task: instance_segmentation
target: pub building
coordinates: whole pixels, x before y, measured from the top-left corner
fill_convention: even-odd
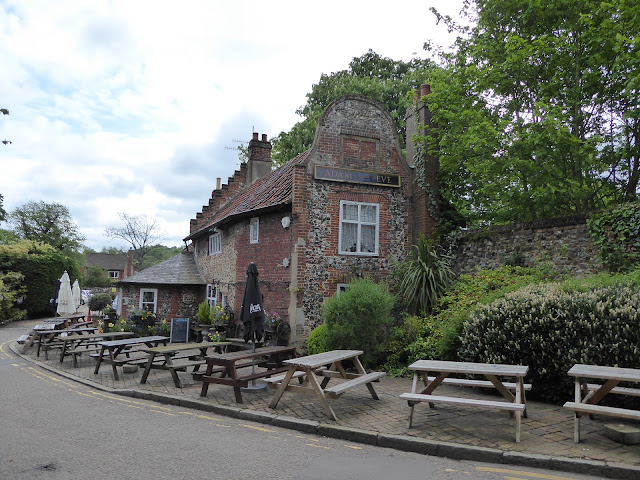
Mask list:
[[[219,178],[208,202],[190,223],[190,233],[184,240],[187,247],[180,263],[186,278],[201,278],[201,285],[176,285],[181,272],[169,272],[161,264],[156,268],[158,285],[154,287],[148,274],[144,284],[137,283],[135,274],[120,293],[129,298],[128,304],[137,306],[140,301],[136,289],[144,289],[148,300],[155,290],[158,319],[195,312],[198,303],[204,300],[229,308],[239,317],[249,263],[256,263],[265,312],[275,311],[291,328],[289,343],[302,347],[311,330],[321,323],[321,308],[325,299],[345,289],[352,280],[366,276],[380,282],[389,282],[394,262],[403,260],[410,254],[420,233],[430,234],[434,229],[437,214],[430,205],[435,205],[437,161],[429,157],[423,174],[429,188],[419,187],[413,162],[415,150],[410,137],[430,121],[428,109],[418,98],[428,93],[428,85],[416,94],[416,104],[407,110],[407,155],[402,152],[393,119],[381,103],[358,95],[346,95],[332,102],[320,117],[312,147],[276,170],[271,169],[271,146],[265,134],[254,133],[248,147],[249,159],[222,185]]]
[[[225,185],[218,184],[209,201],[190,223],[190,233],[185,239],[206,282],[206,299],[240,312],[248,264],[252,262],[257,265],[265,311],[277,311],[291,326],[290,343],[302,345],[312,329],[321,322],[321,309],[324,299],[345,288],[355,278],[368,275],[378,281],[388,281],[394,261],[406,259],[421,232],[427,234],[433,230],[436,221],[428,212],[429,194],[437,193],[435,181],[435,161],[428,162],[433,170],[425,174],[432,187],[426,193],[415,181],[413,161],[414,149],[409,136],[429,121],[427,108],[420,102],[407,111],[407,159],[402,152],[393,119],[379,102],[361,96],[349,95],[335,100],[325,110],[320,118],[312,147],[275,171],[271,171],[271,145],[264,134],[254,133],[248,147],[249,158]],[[421,94],[428,94],[428,87],[424,85]]]

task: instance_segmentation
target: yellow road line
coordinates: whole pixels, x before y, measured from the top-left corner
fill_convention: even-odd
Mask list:
[[[362,447],[353,446],[349,445],[344,445],[345,448],[348,448],[356,450],[363,450]]]
[[[575,480],[575,477],[568,477],[537,473],[496,468],[488,467],[477,467],[476,470],[481,471],[511,475],[519,475],[530,478],[534,478],[546,480]]]
[[[251,426],[251,425],[242,424],[243,427],[251,429],[266,432],[273,433],[276,431],[268,429],[260,427]]]
[[[315,447],[316,448],[320,448],[328,450],[330,449],[330,447],[319,445],[313,444],[309,444],[308,442],[307,446]]]

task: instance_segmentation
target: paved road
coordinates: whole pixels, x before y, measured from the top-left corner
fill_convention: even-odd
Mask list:
[[[489,480],[502,479],[593,480],[599,477],[458,461],[409,453],[306,434],[174,406],[114,395],[56,375],[14,355],[8,348],[8,342],[26,331],[31,323],[0,326],[0,479],[88,479],[109,477],[119,479],[188,479],[192,478],[285,479],[442,479],[453,480],[468,479]]]

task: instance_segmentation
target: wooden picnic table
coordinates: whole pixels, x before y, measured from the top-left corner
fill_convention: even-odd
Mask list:
[[[48,354],[51,347],[54,343],[53,342],[65,336],[74,335],[81,335],[93,333],[99,328],[97,327],[80,327],[82,328],[68,329],[56,329],[52,330],[47,328],[43,329],[34,328],[33,333],[36,338],[37,336],[37,349],[36,356],[39,357],[41,349],[45,352],[45,359],[48,359]]]
[[[427,401],[432,409],[437,402],[457,406],[469,406],[505,410],[509,411],[510,416],[516,418],[516,442],[520,443],[521,423],[521,415],[526,413],[526,404],[524,378],[528,371],[528,366],[500,364],[428,360],[419,360],[408,366],[414,373],[411,392],[401,394],[399,398],[407,400],[410,409],[407,427],[411,428],[415,404]],[[432,395],[433,391],[442,384],[453,383],[459,385],[494,388],[500,392],[506,401],[475,399],[464,397]],[[476,380],[450,379],[454,382],[447,382],[451,373],[469,375],[483,375],[488,380]],[[503,382],[500,377],[513,378],[514,382]],[[428,372],[437,373],[436,377],[429,377]],[[422,379],[424,388],[419,390],[420,379]],[[510,392],[515,389],[515,395]]]
[[[287,368],[286,373],[266,380],[270,387],[277,389],[269,406],[275,408],[285,391],[316,395],[322,407],[328,415],[337,421],[336,416],[326,398],[338,398],[349,389],[359,385],[366,385],[372,397],[379,400],[372,383],[384,376],[385,372],[366,372],[359,359],[363,352],[358,350],[335,350],[309,356],[295,358],[282,362]],[[351,361],[356,369],[357,373],[348,373],[343,366],[344,361]],[[333,386],[326,388],[331,378],[340,378],[346,380]],[[296,385],[290,383],[295,377],[303,383]],[[318,376],[324,377],[321,383],[318,382]]]
[[[148,347],[158,346],[159,343],[166,345],[171,338],[164,336],[147,336],[145,337],[137,337],[125,339],[99,342],[100,352],[95,355],[97,361],[94,374],[97,374],[103,361],[110,363],[112,368],[112,372],[114,380],[118,381],[119,379],[116,366],[130,362],[129,354],[131,353],[131,348],[137,346],[145,344]],[[118,360],[117,358],[122,352],[127,356],[127,360]]]
[[[132,337],[136,336],[134,332],[104,332],[102,333],[89,333],[85,335],[73,334],[65,336],[59,336],[56,341],[61,348],[60,361],[62,363],[66,355],[70,354],[69,350],[74,350],[72,355],[74,367],[77,367],[77,354],[92,351],[90,347],[94,346],[96,352],[99,348],[98,345],[99,341],[113,340]],[[75,331],[70,330],[69,334]]]
[[[258,347],[254,350],[243,350],[218,354],[211,354],[205,357],[207,367],[204,373],[196,372],[192,374],[194,380],[203,382],[200,397],[206,397],[209,383],[231,385],[234,389],[236,403],[242,403],[241,387],[248,387],[248,382],[260,378],[264,378],[288,370],[283,365],[283,360],[296,356],[296,348],[285,346]],[[265,368],[268,370],[257,372],[253,371],[249,374],[239,375],[236,370],[248,367],[256,367]]]
[[[217,349],[221,353],[231,343],[222,341],[224,342],[179,343],[174,343],[166,345],[140,349],[149,355],[140,383],[145,384],[151,369],[158,369],[169,370],[172,376],[174,383],[177,388],[181,388],[181,383],[176,370],[185,370],[191,366],[194,368],[193,372],[198,371],[199,366],[206,363],[204,358],[209,348]],[[175,364],[175,359],[182,360]],[[163,360],[158,361],[158,357],[162,357]]]
[[[566,402],[563,407],[574,412],[574,443],[580,443],[580,418],[585,412],[591,417],[595,414],[599,414],[636,420],[640,420],[640,411],[631,409],[598,405],[609,393],[614,394],[634,396],[640,396],[640,388],[621,387],[617,385],[622,382],[631,382],[640,383],[640,369],[624,368],[582,364],[576,364],[569,370],[568,375],[575,377],[574,402]],[[597,379],[605,383],[588,383],[588,379]]]

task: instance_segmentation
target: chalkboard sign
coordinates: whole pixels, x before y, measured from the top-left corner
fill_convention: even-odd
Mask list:
[[[175,318],[171,320],[170,343],[188,343],[189,337],[189,318]]]

